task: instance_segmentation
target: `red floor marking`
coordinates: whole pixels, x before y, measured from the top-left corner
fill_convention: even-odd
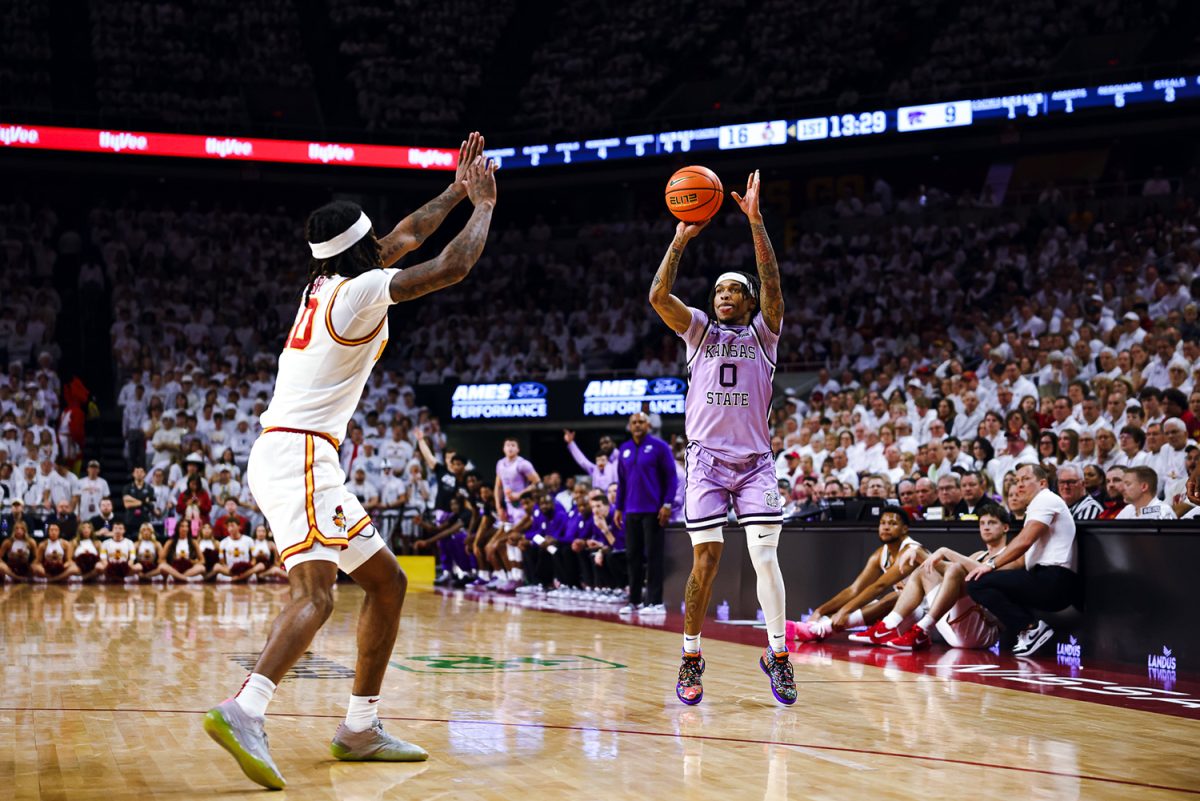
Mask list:
[[[1087,665],[1059,664],[1051,644],[1044,647],[1045,656],[1022,658],[976,650],[951,649],[937,644],[929,651],[909,652],[850,643],[843,637],[818,643],[789,644],[796,667],[834,659],[941,679],[967,682],[1122,708],[1200,720],[1200,679],[1189,674],[1177,674],[1169,683],[1157,682],[1130,665],[1084,659]],[[677,633],[682,631],[683,615],[673,612],[651,618],[619,617],[613,609],[570,609],[543,601],[531,604],[513,600],[511,596],[484,595],[474,592],[463,595],[477,601],[502,600],[493,607],[500,610],[511,604],[523,608]],[[746,625],[731,625],[707,619],[702,632],[706,639],[758,646],[765,646],[765,631]],[[438,590],[447,596],[459,591]]]
[[[1200,789],[1194,789],[1098,776],[916,754],[846,747],[815,743],[800,743],[709,735],[700,735],[558,724],[431,718],[381,715],[379,719],[412,722],[475,725],[614,734],[733,743],[747,745],[764,745],[934,762],[1100,782],[1110,784],[1200,795]],[[131,708],[17,707],[0,706],[0,711],[25,712],[89,712],[154,714],[206,714],[201,710]],[[341,719],[341,714],[295,713],[269,713],[273,717]]]

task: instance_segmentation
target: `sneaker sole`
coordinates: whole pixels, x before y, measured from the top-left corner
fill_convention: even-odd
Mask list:
[[[332,741],[330,747],[331,753],[337,760],[353,762],[368,761],[391,762],[422,762],[427,761],[429,757],[428,753],[423,750],[407,752],[401,751],[392,751],[397,755],[390,757],[377,754],[366,756],[360,756],[336,741]]]
[[[776,690],[772,681],[770,684],[771,690],[773,695],[778,702],[785,705],[791,705],[795,703],[797,699],[787,699],[780,696]],[[770,673],[766,665],[760,657],[759,663],[760,668],[763,672],[770,680]]]
[[[247,778],[263,787],[273,790],[284,790],[286,783],[283,778],[269,766],[246,751],[238,742],[229,723],[218,709],[211,709],[205,716],[203,725],[206,732],[213,740],[233,756]]]
[[[925,643],[913,645],[902,645],[891,642],[883,643],[886,647],[901,651],[910,652],[920,650],[926,650],[931,647],[931,643]]]

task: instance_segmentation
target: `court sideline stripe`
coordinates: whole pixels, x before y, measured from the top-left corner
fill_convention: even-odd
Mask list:
[[[1200,790],[1099,776],[941,757],[820,744],[800,743],[709,735],[682,734],[613,728],[534,723],[394,716],[379,715],[381,720],[544,729],[577,732],[591,732],[732,743],[744,745],[762,745],[886,757],[960,765],[1100,782],[1117,785],[1200,795]],[[46,707],[16,707],[0,706],[0,712],[60,712],[187,714],[202,715],[207,711],[178,709]],[[344,715],[336,714],[272,712],[271,717],[342,719]]]

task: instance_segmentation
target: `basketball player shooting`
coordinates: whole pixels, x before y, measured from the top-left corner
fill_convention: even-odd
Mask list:
[[[783,515],[770,446],[768,422],[774,369],[783,311],[779,268],[759,209],[760,185],[757,170],[748,179],[745,197],[730,193],[749,220],[756,255],[757,277],[741,272],[725,272],[716,279],[707,311],[689,307],[671,293],[685,246],[707,225],[681,223],[653,281],[648,299],[661,318],[686,341],[690,380],[685,407],[685,426],[687,434],[685,520],[694,551],[693,566],[686,585],[683,653],[676,694],[684,704],[695,705],[703,699],[702,676],[705,666],[700,647],[701,628],[723,548],[723,527],[730,502],[746,534],[750,557],[756,571],[758,597],[766,619],[769,645],[758,664],[770,679],[773,696],[782,704],[794,704],[797,694],[786,645],[785,588],[776,553]]]
[[[388,306],[422,296],[464,280],[484,248],[496,200],[495,164],[482,156],[484,138],[475,132],[461,146],[455,180],[442,194],[400,222],[387,236],[376,238],[369,219],[356,204],[337,200],[311,213],[305,231],[312,254],[310,279],[280,359],[274,395],[261,420],[265,428],[251,450],[248,469],[249,486],[268,521],[289,578],[292,599],[276,620],[255,667],[236,695],[206,713],[205,732],[233,755],[248,778],[269,789],[283,789],[285,781],[269,753],[263,717],[278,684],[306,650],[333,610],[332,589],[339,567],[366,591],[356,630],[358,654],[348,712],[330,744],[334,758],[352,761],[422,761],[429,757],[422,748],[385,734],[377,714],[382,679],[395,642],[407,579],[358,500],[344,486],[346,479],[337,451],[373,367],[388,343]],[[464,197],[475,207],[466,225],[435,259],[401,270],[390,267],[402,256],[418,247]]]

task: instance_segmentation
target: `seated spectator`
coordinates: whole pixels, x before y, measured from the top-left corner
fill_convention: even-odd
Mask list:
[[[1127,504],[1114,518],[1120,520],[1142,519],[1175,520],[1176,516],[1170,505],[1158,499],[1158,478],[1153,469],[1145,466],[1126,467],[1122,477],[1122,495]]]

